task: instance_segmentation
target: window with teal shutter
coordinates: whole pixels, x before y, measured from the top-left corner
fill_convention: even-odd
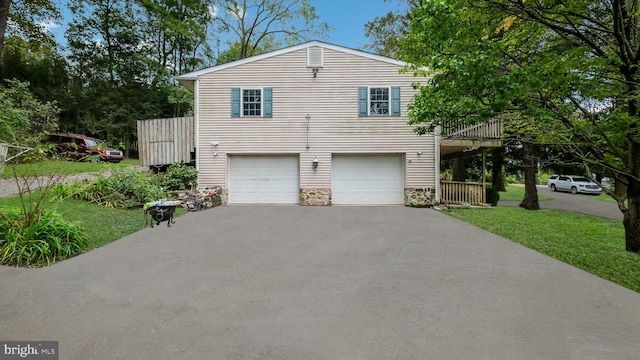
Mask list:
[[[263,117],[270,118],[272,117],[273,108],[272,103],[272,88],[264,88],[263,91],[263,98],[264,110]]]
[[[391,87],[391,97],[392,103],[391,110],[392,108],[391,115],[394,116],[400,116],[401,112],[401,102],[400,91],[400,87]]]
[[[241,89],[239,88],[232,88],[231,91],[231,117],[240,117],[240,113],[241,105],[240,103],[241,99],[240,92],[241,94]]]
[[[360,117],[375,116],[401,116],[401,104],[400,87],[396,86],[392,87],[358,87],[358,114]]]
[[[358,90],[358,112],[359,110],[358,116],[360,117],[364,117],[368,116],[368,88],[366,87],[359,87]]]
[[[273,92],[272,88],[243,89],[239,88],[231,88],[231,117],[263,117],[270,118],[272,117],[273,109],[272,94]]]

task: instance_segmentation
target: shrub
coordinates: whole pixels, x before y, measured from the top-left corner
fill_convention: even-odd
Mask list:
[[[0,213],[0,263],[4,265],[29,266],[44,266],[76,255],[83,252],[88,247],[88,239],[79,225],[68,222],[55,212],[45,210],[37,213],[28,214],[16,208],[1,208]]]
[[[487,191],[486,198],[488,203],[492,206],[497,206],[500,196],[498,189],[491,186],[490,186],[485,190]]]
[[[43,144],[39,143],[34,146],[32,151],[27,152],[18,159],[17,160],[23,163],[36,163],[50,158],[55,152],[55,144]]]
[[[103,175],[97,175],[95,180],[91,182],[79,183],[67,185],[63,188],[55,188],[53,192],[56,196],[62,198],[72,196],[79,199],[114,208],[129,208],[142,207],[145,203],[158,199],[167,197],[167,192],[161,185],[159,179],[156,177],[144,172],[139,172],[132,168],[123,168],[114,171],[111,175],[107,176]]]
[[[163,183],[166,188],[170,190],[184,190],[193,187],[197,187],[197,183],[198,171],[194,168],[185,164],[184,162],[179,162],[173,164],[168,167]]]

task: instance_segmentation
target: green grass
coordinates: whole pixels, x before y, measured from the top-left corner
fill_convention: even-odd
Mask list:
[[[524,197],[524,187],[511,185],[506,185],[506,192],[500,192],[500,201],[522,201]],[[538,200],[551,200],[552,198],[545,195],[538,193]]]
[[[614,204],[617,204],[616,200],[614,199],[609,195],[603,192],[599,195],[595,196],[595,195],[582,194],[578,194],[578,196],[584,197],[586,198],[593,199],[597,200]]]
[[[449,214],[459,219],[528,247],[542,253],[638,292],[640,292],[640,255],[627,252],[625,248],[623,226],[621,222],[598,217],[557,210],[545,210],[531,211],[516,207],[498,207],[489,210],[455,209]]]
[[[74,199],[67,199],[61,202],[55,202],[47,199],[46,208],[58,212],[67,220],[79,223],[86,233],[89,239],[89,250],[97,248],[119,239],[146,227],[143,209],[126,210],[110,208]],[[20,196],[0,199],[0,205],[15,206],[20,208]],[[40,193],[36,192],[24,197],[27,202],[38,197]],[[185,214],[186,210],[180,208],[176,210],[176,217]],[[161,226],[166,226],[166,223],[162,223]]]
[[[135,166],[139,165],[139,160],[135,159],[126,159],[118,163],[96,162],[98,163],[88,162],[82,162],[58,160],[52,159],[34,163],[10,164],[6,165],[1,178],[13,178],[16,174],[19,176],[26,176],[24,175],[34,176],[47,175],[55,173],[61,175],[88,172],[99,172],[107,169],[120,167]]]

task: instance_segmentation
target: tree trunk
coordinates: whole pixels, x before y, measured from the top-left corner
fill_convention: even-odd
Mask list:
[[[452,181],[459,182],[465,182],[466,178],[466,159],[463,157],[459,158],[457,158],[453,160],[452,169]]]
[[[504,161],[504,149],[501,147],[494,150],[492,154],[492,187],[500,191],[505,192],[506,190],[504,179],[503,167]]]
[[[640,253],[640,180],[638,180],[640,172],[640,144],[634,141],[629,146],[629,167],[633,176],[627,176],[627,209],[623,213],[623,223],[625,230],[625,242],[626,250],[635,253]],[[637,110],[637,103],[629,101],[634,104],[633,108]],[[635,114],[638,115],[636,110]]]
[[[624,212],[623,223],[625,230],[625,240],[626,250],[630,252],[639,253],[640,251],[640,181],[629,179],[629,183],[627,193],[628,206],[626,211]]]
[[[1,59],[2,51],[4,46],[5,34],[8,21],[10,7],[12,0],[0,0],[0,61]]]
[[[540,209],[536,184],[536,175],[537,169],[535,145],[533,143],[523,142],[523,159],[525,183],[525,194],[523,199],[519,206],[530,210],[536,210]]]

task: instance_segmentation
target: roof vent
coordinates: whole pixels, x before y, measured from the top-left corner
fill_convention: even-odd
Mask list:
[[[319,47],[311,47],[307,49],[307,67],[318,68],[324,67],[323,66],[323,48]]]

